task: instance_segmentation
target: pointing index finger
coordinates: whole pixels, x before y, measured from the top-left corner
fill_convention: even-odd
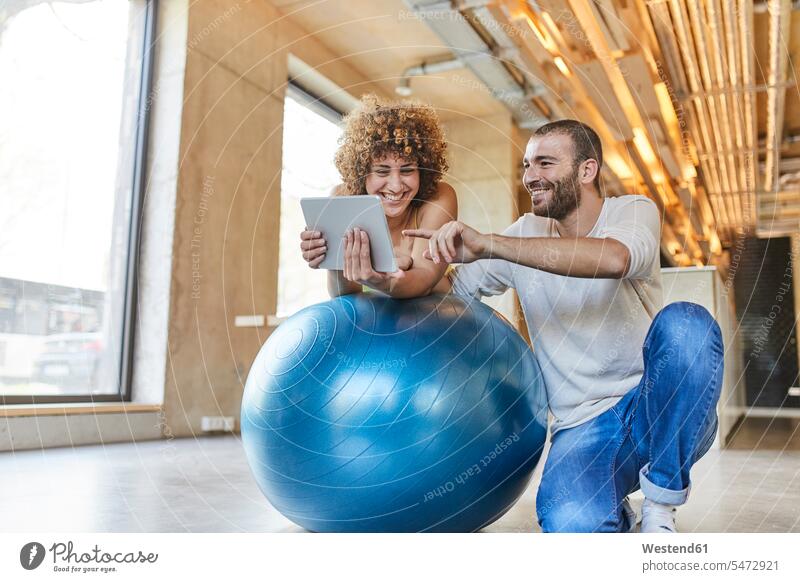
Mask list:
[[[436,231],[428,229],[408,229],[401,231],[404,236],[420,238],[429,239],[434,235]]]

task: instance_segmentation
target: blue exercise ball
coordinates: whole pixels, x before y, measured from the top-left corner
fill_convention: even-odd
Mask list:
[[[279,512],[306,529],[319,532],[467,532],[479,530],[502,516],[521,496],[542,453],[546,434],[546,397],[539,367],[528,345],[504,318],[482,303],[453,296],[432,296],[409,300],[396,300],[376,294],[347,295],[303,309],[280,325],[261,348],[248,377],[242,403],[241,432],[248,461],[260,489]]]

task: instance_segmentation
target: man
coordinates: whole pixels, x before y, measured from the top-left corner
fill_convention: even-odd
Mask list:
[[[685,503],[689,494],[691,466],[711,447],[717,428],[716,406],[722,381],[723,349],[719,327],[704,307],[690,303],[674,303],[662,308],[659,256],[660,218],[656,205],[645,196],[602,197],[599,182],[602,159],[601,141],[591,128],[575,120],[561,120],[539,127],[528,143],[524,158],[524,183],[532,198],[532,210],[500,235],[482,234],[461,222],[451,222],[436,231],[412,230],[406,234],[430,239],[427,255],[435,262],[469,263],[458,268],[453,284],[454,292],[474,297],[503,293],[509,286],[517,290],[544,379],[552,418],[551,445],[537,497],[538,520],[544,532],[632,531],[637,521],[626,496],[641,487],[645,496],[641,532],[675,532],[675,506]]]

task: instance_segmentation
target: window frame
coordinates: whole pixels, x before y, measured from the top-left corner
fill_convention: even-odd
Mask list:
[[[290,76],[287,81],[283,99],[291,98],[304,107],[335,125],[342,127],[342,123],[346,113],[331,104],[322,97],[318,97],[316,93],[307,89],[294,78]],[[275,303],[274,313],[269,314],[269,319],[277,324],[289,317],[281,312],[280,274],[281,264],[279,251],[278,267],[276,271],[275,286],[276,305]],[[279,247],[280,249],[280,240],[281,226],[279,226]],[[282,193],[281,189],[281,204],[283,204]],[[281,221],[283,211],[281,206]]]
[[[128,230],[125,282],[123,292],[123,315],[118,378],[120,391],[114,394],[57,395],[0,395],[0,406],[74,403],[129,402],[132,398],[133,354],[136,317],[136,300],[138,285],[139,238],[146,181],[146,165],[148,146],[150,100],[154,64],[158,0],[130,0],[142,5],[144,13],[142,63],[137,105],[133,152],[133,174],[131,184],[130,212]]]
[[[303,85],[293,78],[288,79],[285,97],[289,96],[298,101],[302,104],[333,123],[340,125],[344,116],[346,114],[323,99],[325,98],[319,97],[312,92],[303,87]]]

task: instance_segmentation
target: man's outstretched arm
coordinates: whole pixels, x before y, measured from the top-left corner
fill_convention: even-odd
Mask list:
[[[561,275],[586,278],[623,278],[629,269],[630,252],[624,244],[612,238],[522,238],[491,234],[483,234],[460,222],[455,221],[446,224],[438,230],[417,229],[404,231],[405,235],[429,239],[429,247],[425,254],[435,262],[466,263],[481,259],[499,259]]]
[[[561,275],[588,278],[623,278],[628,270],[629,252],[625,245],[612,238],[518,238],[489,234],[485,257],[499,258],[522,265]]]

